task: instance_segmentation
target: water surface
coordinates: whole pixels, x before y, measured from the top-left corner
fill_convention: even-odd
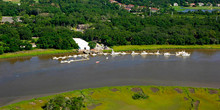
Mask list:
[[[50,94],[86,88],[91,88],[107,86],[137,85],[148,85],[171,86],[180,86],[201,87],[205,87],[220,88],[220,50],[185,50],[191,53],[191,57],[180,57],[174,56],[166,57],[162,55],[158,56],[133,56],[129,55],[113,57],[109,56],[108,55],[109,59],[107,61],[105,56],[90,57],[89,61],[78,62],[63,64],[56,60],[52,60],[52,56],[41,56],[21,58],[2,60],[0,60],[0,106],[14,102],[22,100]],[[174,52],[180,50],[161,50],[164,51],[169,51]],[[100,63],[96,65],[96,61],[100,61]]]

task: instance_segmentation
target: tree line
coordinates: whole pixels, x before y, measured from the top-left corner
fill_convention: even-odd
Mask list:
[[[31,49],[31,42],[36,43],[38,48],[42,48],[69,49],[78,48],[77,44],[74,42],[73,37],[82,38],[88,41],[92,41],[102,43],[109,46],[118,45],[150,45],[154,44],[187,45],[193,45],[197,44],[201,45],[208,44],[220,44],[220,22],[219,14],[216,10],[211,13],[199,11],[186,13],[176,12],[168,8],[161,9],[159,12],[150,14],[149,10],[147,9],[139,14],[132,14],[115,4],[111,4],[108,0],[41,0],[37,3],[29,0],[21,0],[21,6],[8,2],[4,2],[0,0],[0,15],[5,16],[21,16],[22,22],[6,23],[0,25],[0,53],[12,52]],[[90,28],[84,31],[84,33],[74,31],[78,24],[90,24]],[[39,37],[38,41],[32,40],[32,37]],[[1,7],[8,7],[9,8],[3,8]]]

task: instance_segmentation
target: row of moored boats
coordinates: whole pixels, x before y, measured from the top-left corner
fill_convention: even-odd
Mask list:
[[[92,56],[102,55],[106,56],[110,54],[110,55],[114,56],[123,55],[127,55],[129,54],[133,56],[138,55],[160,55],[169,56],[173,55],[186,57],[190,56],[190,53],[183,51],[177,52],[174,54],[168,53],[170,52],[160,53],[158,49],[158,51],[153,53],[149,53],[145,51],[140,52],[142,53],[137,53],[133,51],[131,52],[133,53],[119,52],[114,52],[114,51],[113,49],[111,53],[99,53],[95,54],[97,53],[90,54]],[[71,55],[59,57],[53,57],[53,60],[61,60],[60,63],[69,63],[73,62],[82,61],[89,60],[89,55],[89,54],[80,54],[78,55]],[[73,59],[70,58],[74,58],[75,59]],[[72,59],[71,60],[70,60],[68,59]],[[108,59],[107,57],[106,59]]]
[[[181,56],[190,56],[190,53],[183,51],[177,52],[174,54],[168,53],[170,52],[160,53],[158,49],[158,51],[153,53],[149,53],[145,51],[144,51],[140,53],[135,53],[137,52],[132,51],[132,53],[118,52],[114,52],[113,49],[111,55],[124,55],[128,54],[135,55],[161,55],[168,56],[172,55]]]

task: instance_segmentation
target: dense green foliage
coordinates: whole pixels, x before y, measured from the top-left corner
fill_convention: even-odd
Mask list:
[[[32,37],[39,37],[39,39],[36,43],[39,48],[46,48],[67,49],[78,48],[77,44],[73,41],[73,37],[83,38],[87,41],[95,41],[109,46],[120,45],[151,45],[158,44],[162,45],[166,44],[173,45],[192,45],[197,44],[201,45],[208,44],[220,44],[220,25],[219,14],[216,10],[211,13],[199,11],[197,12],[191,12],[185,13],[175,12],[172,8],[168,7],[161,8],[157,13],[152,13],[149,17],[149,9],[145,8],[138,14],[133,14],[121,8],[116,4],[112,4],[107,0],[39,0],[39,4],[31,0],[21,0],[21,6],[8,2],[4,2],[0,0],[0,12],[4,16],[21,16],[22,22],[16,22],[11,24],[7,23],[0,25],[0,41],[1,43],[0,48],[5,52],[13,52],[25,49],[31,49],[23,45],[29,45],[28,42],[24,42],[20,40],[32,41]],[[73,31],[78,24],[90,24],[90,28],[85,30],[84,33]],[[174,2],[180,2],[175,0],[164,0],[162,3],[161,0],[155,0],[152,4],[160,6],[161,5],[168,5]],[[129,2],[142,6],[149,1],[147,0],[141,1],[138,0]],[[212,3],[216,3],[216,1],[210,0],[208,1]],[[138,10],[132,10],[132,12],[136,12]],[[174,15],[170,14],[174,11]]]
[[[142,92],[137,92],[139,93],[136,93],[131,97],[135,100],[142,99],[146,99],[150,96],[148,96]]]
[[[46,105],[42,107],[45,110],[81,110],[81,108],[85,107],[83,100],[84,102],[84,98],[80,97],[65,98],[64,96],[57,96],[55,97],[54,98],[49,100],[47,104],[46,102]]]
[[[96,43],[92,41],[90,41],[88,45],[90,46],[90,49],[94,49],[96,45]]]
[[[199,3],[201,2],[206,4],[207,3],[212,3],[215,7],[217,3],[218,5],[219,1],[217,0],[116,0],[119,1],[121,3],[129,4],[140,5],[144,6],[148,6],[159,7],[157,6],[164,7],[168,7],[171,3],[173,6],[173,3],[177,3],[182,6],[186,5],[186,2],[191,3]]]

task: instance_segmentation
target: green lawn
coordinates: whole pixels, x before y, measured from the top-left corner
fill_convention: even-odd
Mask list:
[[[33,49],[35,50],[22,51],[11,53],[5,53],[1,55],[0,54],[0,59],[3,58],[11,58],[18,57],[33,56],[39,55],[52,54],[67,53],[76,52],[76,51],[75,49],[71,50],[73,49],[69,50],[65,50],[51,49]]]
[[[86,109],[101,110],[193,110],[197,108],[199,110],[219,110],[220,108],[219,101],[220,89],[197,88],[183,87],[175,87],[155,86],[123,86],[119,87],[106,87],[90,89],[77,90],[60,94],[48,96],[47,97],[35,98],[30,100],[24,101],[6,106],[0,108],[0,110],[18,109],[21,110],[41,110],[41,106],[42,106],[50,99],[58,95],[62,95],[69,98],[79,96],[84,96],[85,100]],[[145,99],[136,100],[132,99],[133,94],[138,92],[142,92],[149,96],[149,98]]]
[[[2,0],[5,1],[10,1],[14,3],[20,3],[20,0]],[[38,0],[33,0],[38,3],[40,1]]]
[[[190,9],[203,10],[207,10],[220,9],[220,7],[216,7],[204,6],[198,7],[200,6],[194,7],[182,7],[185,9],[181,9],[181,6],[172,6],[172,8],[173,8],[177,11],[184,11],[186,9]]]
[[[115,46],[111,47],[115,50],[113,51],[133,51],[146,50],[150,50],[165,49],[220,49],[220,45],[125,45],[123,46]]]

